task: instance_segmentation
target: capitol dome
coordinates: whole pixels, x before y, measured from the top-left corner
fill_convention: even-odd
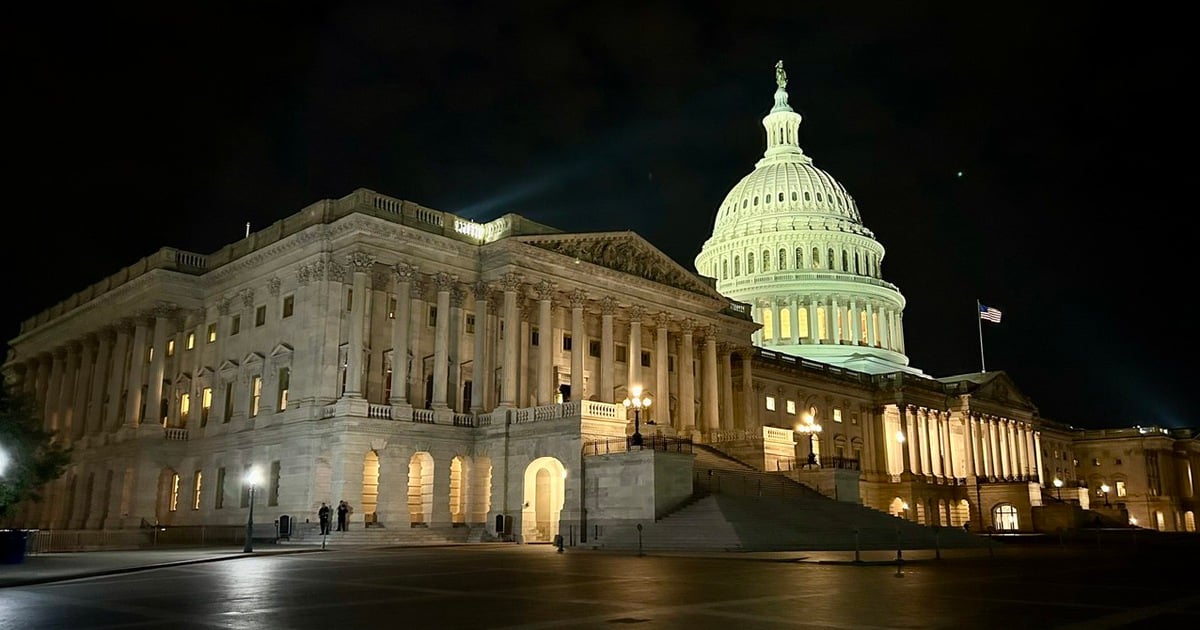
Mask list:
[[[732,188],[717,210],[713,232],[695,260],[698,273],[716,278],[718,291],[730,298],[751,304],[755,321],[762,325],[754,340],[760,347],[867,373],[902,372],[921,373],[908,365],[904,349],[903,312],[905,301],[896,286],[882,279],[880,268],[885,249],[864,225],[854,199],[836,179],[816,166],[798,145],[801,116],[788,105],[787,78],[781,62],[776,65],[776,89],[773,108],[763,120],[767,148],[753,170]]]

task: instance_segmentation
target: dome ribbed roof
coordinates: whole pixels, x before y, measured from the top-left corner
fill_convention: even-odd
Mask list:
[[[861,225],[861,218],[853,199],[841,184],[824,171],[812,165],[807,156],[799,155],[800,159],[785,161],[764,159],[757,168],[733,187],[719,207],[714,227],[714,235],[729,229],[741,220],[771,218],[790,216],[807,220],[829,217],[848,221]]]

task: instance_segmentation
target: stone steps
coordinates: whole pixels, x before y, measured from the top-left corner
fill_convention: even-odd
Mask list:
[[[408,527],[398,528],[353,526],[347,531],[332,531],[328,536],[322,537],[317,524],[303,524],[296,527],[289,539],[278,541],[283,545],[321,545],[324,537],[324,545],[351,546],[417,545],[460,544],[470,541],[481,542],[485,527],[481,524],[469,527]]]

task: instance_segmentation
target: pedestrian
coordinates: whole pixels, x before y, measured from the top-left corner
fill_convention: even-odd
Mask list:
[[[331,511],[328,505],[323,501],[318,511],[321,535],[326,535],[330,533]]]
[[[337,508],[337,531],[348,531],[347,522],[348,516],[350,509],[347,503],[343,500],[341,500]]]

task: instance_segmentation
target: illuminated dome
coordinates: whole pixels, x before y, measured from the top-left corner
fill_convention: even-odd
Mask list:
[[[763,120],[768,147],[754,169],[730,190],[718,209],[712,234],[695,260],[698,272],[717,279],[717,289],[727,297],[752,304],[755,320],[764,326],[756,335],[755,344],[765,348],[868,373],[899,371],[921,373],[909,366],[905,353],[902,315],[905,301],[896,286],[883,280],[879,269],[885,250],[864,225],[854,199],[838,181],[815,165],[799,146],[800,115],[788,105],[787,76],[780,61],[776,66],[776,89],[773,108]]]

